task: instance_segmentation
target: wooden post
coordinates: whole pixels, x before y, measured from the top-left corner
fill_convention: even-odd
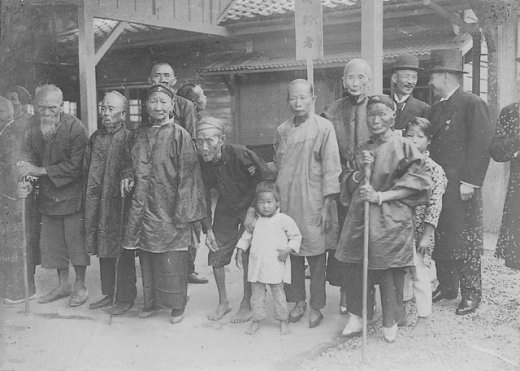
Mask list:
[[[80,89],[80,118],[83,123],[91,135],[97,128],[97,100],[95,64],[96,66],[95,53],[94,26],[94,18],[92,14],[92,2],[89,0],[82,0],[78,6],[78,16],[79,34],[78,47],[79,67]]]
[[[480,95],[480,83],[481,77],[480,73],[481,65],[481,48],[482,42],[481,31],[472,34],[473,43],[472,60],[472,90],[473,94]]]
[[[381,94],[383,90],[383,0],[363,0],[361,3],[361,58],[368,62],[372,70],[372,88],[370,94]]]

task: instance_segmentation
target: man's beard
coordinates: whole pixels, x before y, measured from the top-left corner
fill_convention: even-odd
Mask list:
[[[112,134],[118,130],[121,127],[122,123],[120,122],[107,122],[103,121],[103,124],[108,134]]]
[[[44,118],[40,118],[40,127],[44,140],[44,141],[48,143],[53,141],[55,137],[57,131],[58,125],[58,121],[54,119]]]

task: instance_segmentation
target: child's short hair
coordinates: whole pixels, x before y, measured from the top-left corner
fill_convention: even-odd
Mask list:
[[[407,126],[407,130],[412,126],[416,126],[423,131],[427,138],[431,139],[432,137],[432,126],[429,120],[425,118],[417,117],[416,117],[410,121]]]
[[[280,202],[280,197],[278,188],[276,184],[272,181],[261,181],[256,187],[255,191],[257,198],[260,193],[269,192],[267,193],[272,193],[276,201]]]

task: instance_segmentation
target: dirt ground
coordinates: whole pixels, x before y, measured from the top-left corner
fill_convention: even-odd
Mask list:
[[[189,285],[190,298],[184,322],[175,325],[169,324],[169,312],[163,311],[153,318],[141,319],[137,317],[142,305],[142,295],[140,289],[135,306],[128,313],[114,318],[112,324],[108,324],[108,314],[100,310],[89,310],[87,305],[75,309],[67,307],[65,299],[46,305],[31,301],[31,314],[26,318],[23,313],[23,304],[12,306],[0,305],[0,370],[7,370],[210,370],[435,370],[520,370],[520,273],[506,268],[492,256],[493,238],[488,238],[483,262],[484,294],[483,302],[477,313],[466,316],[455,316],[454,311],[458,301],[443,301],[434,305],[429,337],[420,339],[411,337],[411,329],[416,319],[412,303],[408,308],[410,326],[401,329],[395,344],[386,344],[382,338],[380,320],[370,327],[368,341],[366,366],[361,363],[361,338],[342,339],[340,335],[348,317],[338,314],[338,288],[327,287],[328,305],[324,312],[325,320],[315,329],[308,329],[307,317],[298,323],[290,325],[290,334],[284,337],[279,335],[276,321],[272,317],[272,307],[260,331],[252,336],[244,334],[247,324],[231,324],[229,315],[217,322],[208,321],[205,316],[216,305],[216,288],[213,282],[210,269],[205,265],[206,249],[202,248],[197,259],[198,272],[211,279],[207,285]],[[227,271],[230,298],[236,310],[241,296],[241,272],[233,265]],[[92,259],[93,265],[88,271],[89,303],[100,296],[97,259]],[[37,293],[46,292],[55,282],[54,272],[37,269]]]

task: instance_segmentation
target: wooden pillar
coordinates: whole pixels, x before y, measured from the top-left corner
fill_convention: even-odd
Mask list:
[[[361,58],[368,62],[372,69],[372,90],[368,94],[381,94],[383,90],[383,0],[363,0],[361,3]]]
[[[481,43],[482,38],[480,32],[476,32],[472,34],[473,43],[472,60],[472,92],[477,95],[480,95],[480,84],[481,76],[480,72],[481,68],[481,53],[482,41]]]
[[[489,85],[488,90],[489,94],[488,99],[491,120],[493,125],[495,125],[500,111],[503,107],[513,102],[516,96],[515,89],[515,84],[512,83],[512,77],[515,76],[516,68],[514,59],[518,50],[517,41],[518,25],[513,22],[502,22],[495,26],[493,32],[493,40],[488,41],[489,60],[488,81]],[[487,232],[498,232],[502,215],[508,178],[509,164],[497,163],[492,160],[488,169],[483,188],[484,216],[484,227]]]
[[[92,9],[92,2],[89,0],[82,0],[78,6],[78,16],[79,34],[78,47],[79,67],[80,89],[80,118],[84,125],[86,125],[91,135],[97,128],[97,100],[95,64],[96,66],[95,53],[94,26],[94,21]]]

